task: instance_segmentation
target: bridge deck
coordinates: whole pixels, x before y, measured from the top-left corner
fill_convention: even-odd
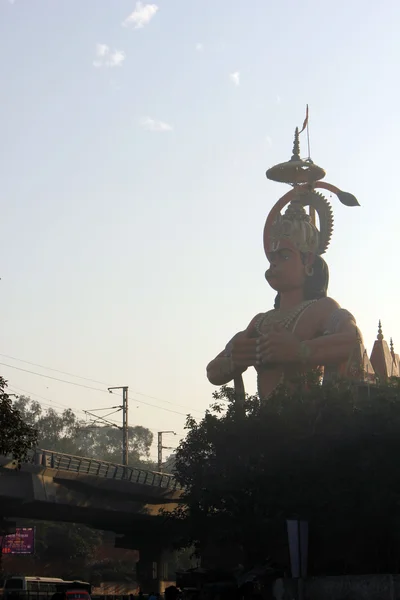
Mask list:
[[[122,480],[160,488],[166,488],[170,490],[180,490],[182,488],[172,474],[162,473],[157,472],[135,467],[131,467],[91,458],[81,457],[43,449],[38,449],[31,452],[28,459],[30,463],[36,465],[54,469],[67,471],[85,475],[89,475],[107,479]]]
[[[81,523],[100,529],[106,529],[122,535],[133,531],[136,540],[141,530],[145,538],[150,529],[158,532],[167,531],[167,514],[173,512],[181,501],[182,490],[175,478],[171,475],[94,459],[69,455],[64,453],[38,449],[30,454],[17,470],[15,460],[0,455],[0,512],[3,517],[48,520]]]

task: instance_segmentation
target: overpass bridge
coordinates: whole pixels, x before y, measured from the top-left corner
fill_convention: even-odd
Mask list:
[[[160,543],[172,535],[168,514],[178,505],[182,491],[175,478],[171,475],[123,465],[41,449],[37,449],[29,454],[28,458],[18,470],[16,462],[7,457],[0,457],[0,515],[4,518],[20,518],[81,523],[97,529],[114,531],[117,535],[117,546],[139,549],[143,539],[156,538]]]
[[[172,546],[173,539],[179,534],[177,523],[168,518],[168,514],[178,506],[182,490],[172,475],[47,450],[35,449],[19,467],[11,458],[0,456],[0,518],[16,519],[20,518],[81,523],[97,529],[113,531],[117,534],[116,547],[139,549],[140,560],[137,566],[137,576],[142,591],[162,590],[165,571],[164,550]]]

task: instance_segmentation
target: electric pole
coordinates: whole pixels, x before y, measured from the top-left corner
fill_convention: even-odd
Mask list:
[[[158,433],[158,471],[162,473],[162,453],[163,449],[169,449],[173,450],[175,448],[163,446],[162,443],[162,438],[163,434],[167,434],[169,433],[175,435],[177,434],[173,431],[161,431],[159,432]]]
[[[117,386],[108,388],[108,392],[112,393],[112,390],[122,390],[123,394],[122,415],[122,463],[124,466],[128,466],[129,453],[128,450],[128,386]]]

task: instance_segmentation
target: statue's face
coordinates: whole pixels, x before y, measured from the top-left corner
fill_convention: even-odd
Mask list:
[[[278,292],[285,292],[303,288],[305,283],[305,264],[299,251],[286,241],[280,243],[277,249],[268,253],[267,256],[270,266],[266,272],[265,276],[270,286]]]

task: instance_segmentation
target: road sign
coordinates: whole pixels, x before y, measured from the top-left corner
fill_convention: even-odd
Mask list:
[[[34,527],[28,527],[26,528],[16,528],[15,533],[0,537],[0,542],[3,555],[4,554],[18,555],[25,554],[34,554],[35,531]]]

